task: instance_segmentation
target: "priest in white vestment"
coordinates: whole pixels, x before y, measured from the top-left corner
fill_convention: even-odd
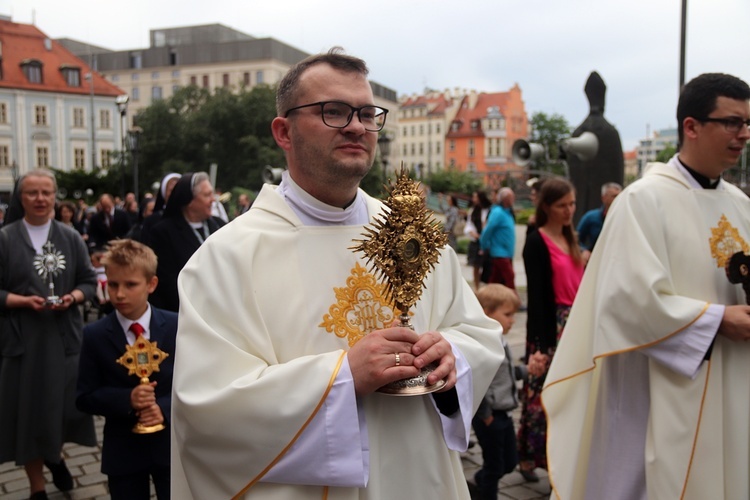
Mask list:
[[[366,500],[469,498],[459,453],[467,448],[471,419],[503,357],[499,325],[485,316],[464,277],[453,249],[444,249],[418,304],[411,310],[414,329],[392,328],[396,315],[383,287],[367,269],[367,263],[351,249],[384,205],[356,187],[372,165],[377,138],[388,111],[375,106],[363,61],[333,51],[301,62],[280,84],[273,130],[277,142],[285,150],[289,167],[279,186],[265,185],[250,210],[208,238],[184,268],[178,282],[181,303],[173,385],[173,496],[180,499],[224,499],[228,498]],[[440,363],[428,382],[447,381],[444,392],[398,398],[374,391],[386,383],[418,374],[419,367],[434,360]]]
[[[545,384],[542,399],[548,418],[548,460],[554,499],[750,499],[750,312],[742,285],[729,283],[724,266],[735,252],[750,253],[750,200],[741,190],[721,179],[722,172],[736,163],[750,135],[750,89],[745,82],[726,74],[705,74],[685,85],[677,110],[681,148],[668,164],[652,164],[642,179],[627,187],[613,204],[591,258]]]

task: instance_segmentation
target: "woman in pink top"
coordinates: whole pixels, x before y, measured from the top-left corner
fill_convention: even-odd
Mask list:
[[[545,180],[540,192],[536,213],[537,230],[530,232],[527,236],[523,252],[528,288],[527,343],[526,358],[539,351],[551,361],[583,274],[584,264],[572,221],[576,206],[574,186],[565,179],[554,178]],[[547,370],[539,377],[530,376],[524,385],[521,395],[523,404],[518,436],[519,456],[521,473],[527,481],[539,481],[534,471],[536,467],[546,468],[546,420],[541,403],[540,396]]]

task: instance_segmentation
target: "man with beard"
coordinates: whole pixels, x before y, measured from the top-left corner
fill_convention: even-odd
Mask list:
[[[310,57],[289,70],[277,91],[277,115],[271,126],[278,145],[285,151],[288,167],[279,186],[265,185],[250,211],[229,224],[198,249],[179,276],[180,313],[173,402],[173,493],[176,498],[355,499],[408,498],[469,498],[459,453],[467,448],[472,417],[503,357],[498,325],[486,317],[463,276],[456,254],[447,247],[429,278],[421,300],[411,311],[415,330],[394,326],[394,307],[361,258],[349,248],[384,206],[357,187],[372,166],[379,131],[384,127],[387,110],[374,105],[365,62],[335,50]],[[374,392],[385,384],[417,375],[422,367],[434,361],[439,364],[426,382],[447,382],[441,392],[403,398]]]

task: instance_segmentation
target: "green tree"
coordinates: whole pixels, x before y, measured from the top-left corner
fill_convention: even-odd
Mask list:
[[[171,170],[178,172],[208,170],[211,163],[218,163],[217,188],[225,191],[238,187],[256,190],[262,186],[261,171],[265,165],[284,166],[283,153],[276,145],[271,134],[270,124],[275,116],[275,93],[272,87],[261,85],[248,89],[243,87],[238,93],[220,87],[213,92],[193,86],[181,88],[171,98],[155,102],[136,117],[136,122],[142,129],[139,161],[143,186],[149,186]]]
[[[535,112],[530,120],[531,130],[530,142],[542,144],[546,149],[547,154],[546,157],[537,159],[533,168],[559,175],[564,175],[565,170],[562,164],[559,160],[559,141],[571,135],[571,128],[565,118],[561,115],[556,113],[549,115],[543,112]]]
[[[477,190],[482,189],[483,184],[481,179],[470,172],[463,172],[449,168],[449,169],[433,172],[425,179],[424,183],[429,186],[432,191],[436,193],[460,193],[468,195]]]
[[[669,144],[661,151],[656,155],[655,161],[664,163],[668,162],[677,151],[675,145]]]

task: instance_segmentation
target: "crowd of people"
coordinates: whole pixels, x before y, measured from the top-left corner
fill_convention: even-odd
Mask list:
[[[206,172],[166,175],[155,196],[118,198],[102,193],[95,207],[56,201],[57,185],[53,172],[41,168],[22,174],[0,231],[0,461],[24,466],[32,500],[46,500],[44,466],[61,492],[73,489],[73,480],[61,453],[64,442],[96,445],[92,414],[106,417],[101,465],[113,499],[147,499],[152,482],[158,498],[392,498],[497,499],[499,479],[517,468],[525,481],[538,482],[537,468],[546,469],[560,498],[747,498],[748,441],[740,431],[750,418],[745,388],[750,378],[750,307],[741,286],[723,277],[733,254],[750,251],[750,200],[720,178],[750,138],[750,87],[730,75],[704,74],[687,84],[677,104],[681,150],[668,164],[658,164],[630,189],[611,182],[602,186],[602,207],[589,211],[575,227],[576,190],[568,180],[551,176],[531,184],[534,207],[523,246],[528,304],[522,305],[512,265],[516,246],[515,193],[509,188],[474,193],[464,227],[455,197],[447,198],[446,225],[450,242],[426,280],[420,301],[410,311],[413,329],[402,327],[387,288],[372,277],[351,244],[385,207],[358,187],[371,165],[389,111],[374,104],[365,62],[334,49],[296,64],[279,84],[272,132],[289,165],[278,186],[266,185],[252,204],[244,194],[230,223]],[[443,387],[411,397],[392,397],[377,390],[389,383],[418,376],[430,364],[425,387]],[[161,365],[135,377],[123,365],[126,354],[159,346]],[[516,361],[505,339],[520,308],[527,308],[526,353]],[[472,427],[482,451],[483,467],[466,483],[460,454],[468,448]],[[466,236],[473,282],[465,281],[456,252],[458,232]],[[84,327],[80,306],[93,300],[106,314]],[[673,224],[685,213],[694,224],[692,230]],[[522,408],[517,431],[510,412]]]

